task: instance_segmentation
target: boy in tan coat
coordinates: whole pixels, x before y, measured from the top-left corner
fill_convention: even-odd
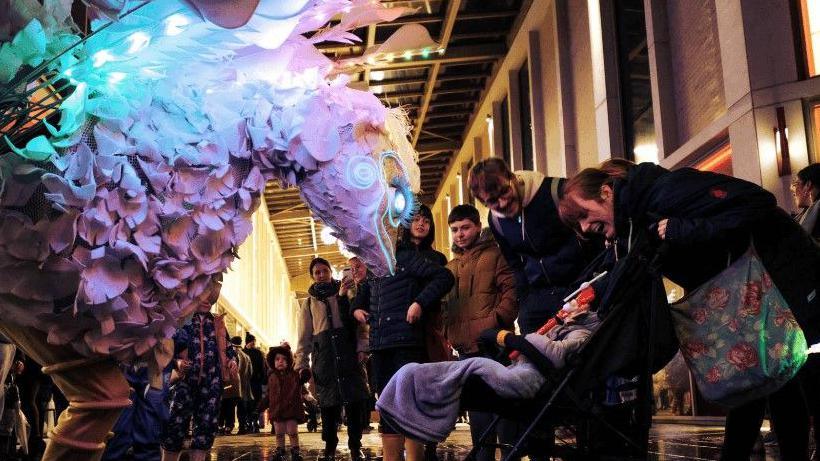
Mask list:
[[[479,214],[476,208],[470,205],[458,205],[449,213],[448,222],[452,236],[455,258],[446,265],[455,278],[455,283],[447,299],[445,328],[447,338],[460,357],[478,355],[477,339],[482,331],[489,328],[512,329],[518,312],[516,297],[514,276],[490,232],[486,229],[482,232]]]
[[[518,313],[514,275],[488,229],[482,232],[480,217],[477,209],[470,205],[458,205],[449,213],[448,222],[451,233],[455,258],[446,265],[455,278],[455,283],[447,299],[445,310],[445,336],[462,359],[479,356],[477,339],[483,330],[491,328],[512,329]],[[492,414],[470,411],[471,435],[475,444],[492,419]],[[503,421],[496,427],[500,443],[507,443],[516,436],[516,424]],[[478,453],[477,461],[490,461],[494,459],[494,450],[485,449]]]

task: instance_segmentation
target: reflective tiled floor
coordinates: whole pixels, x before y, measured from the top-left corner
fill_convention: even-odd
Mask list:
[[[717,460],[723,439],[722,427],[684,424],[657,424],[652,428],[649,460]],[[268,432],[263,434],[222,436],[218,437],[211,455],[212,461],[257,461],[270,459],[275,445],[274,437]],[[445,461],[461,461],[471,447],[469,429],[467,425],[460,424],[447,441],[439,446],[439,458]],[[315,461],[323,445],[319,433],[307,433],[302,425],[300,433],[300,440],[305,461]],[[381,456],[380,441],[378,434],[374,431],[363,438],[365,453],[375,458]],[[777,450],[775,446],[766,445],[765,452],[759,451],[753,456],[752,460],[777,460]],[[341,441],[337,459],[341,461],[349,459],[349,452],[343,446],[346,441],[345,434],[340,434]]]

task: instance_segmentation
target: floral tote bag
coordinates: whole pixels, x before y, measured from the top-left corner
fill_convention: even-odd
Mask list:
[[[807,358],[807,342],[784,298],[773,282],[753,248],[748,251],[726,269],[673,305],[672,310],[675,329],[679,339],[681,352],[695,378],[698,388],[706,399],[731,408],[770,394],[794,377]]]

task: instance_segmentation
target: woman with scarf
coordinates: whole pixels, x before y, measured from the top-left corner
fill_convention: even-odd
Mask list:
[[[311,261],[309,269],[314,282],[309,289],[309,296],[301,305],[298,323],[298,342],[295,358],[295,367],[304,382],[312,374],[316,387],[322,420],[322,439],[325,443],[324,454],[320,461],[330,461],[334,460],[338,439],[336,429],[340,420],[343,406],[346,415],[352,416],[361,414],[369,396],[365,378],[360,363],[366,358],[367,340],[357,340],[357,324],[350,314],[350,304],[346,294],[353,286],[351,280],[346,280],[344,284],[332,279],[330,262],[322,258],[316,258]],[[359,461],[363,459],[361,448],[362,422],[359,417],[347,417],[348,443],[352,461]]]
[[[820,340],[820,308],[816,291],[820,283],[820,251],[804,232],[777,204],[773,195],[759,186],[737,178],[687,168],[670,171],[648,162],[625,168],[585,169],[567,182],[560,205],[561,218],[581,234],[601,234],[621,251],[625,251],[637,233],[649,228],[666,246],[661,268],[662,274],[689,292],[700,286],[727,268],[727,259],[733,261],[745,254],[752,243],[763,264],[786,300],[810,345]],[[778,436],[782,458],[787,460],[807,459],[808,433],[808,416],[799,381],[794,379],[769,396],[731,409],[727,417],[722,459],[729,460],[747,459],[758,436],[767,401],[770,405],[773,428]]]

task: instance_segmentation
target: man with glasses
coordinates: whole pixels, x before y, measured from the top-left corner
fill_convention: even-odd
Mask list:
[[[532,171],[522,171],[512,172],[504,160],[497,158],[489,158],[478,163],[471,169],[468,182],[472,195],[490,209],[489,225],[508,263],[515,275],[520,307],[518,321],[519,326],[523,334],[534,332],[550,318],[563,303],[563,298],[571,291],[568,287],[576,281],[587,262],[589,253],[600,251],[599,245],[591,249],[582,247],[574,232],[562,223],[558,214],[557,203],[564,179],[547,177]]]

